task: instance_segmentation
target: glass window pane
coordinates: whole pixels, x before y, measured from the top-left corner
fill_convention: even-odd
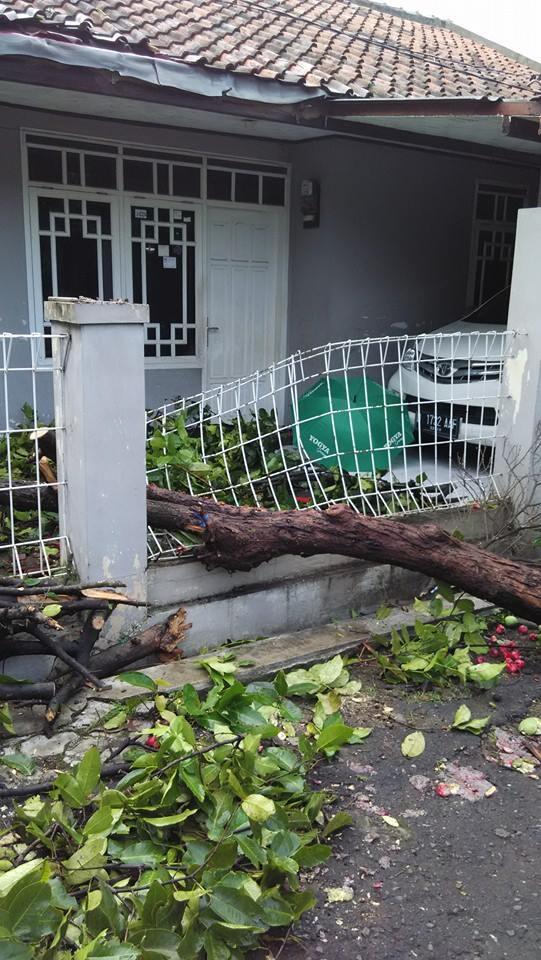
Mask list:
[[[33,181],[39,181],[53,183],[62,183],[62,156],[60,151],[32,147],[28,149],[28,165],[29,179]]]
[[[53,294],[51,259],[51,249],[50,245],[51,241],[47,235],[40,238],[40,258],[41,268],[42,294],[41,300],[45,300]]]
[[[47,231],[51,229],[51,213],[65,213],[64,202],[61,198],[38,197],[38,213],[39,227],[40,231]]]
[[[246,203],[259,203],[259,178],[257,175],[237,172],[235,175],[235,201]]]
[[[196,345],[195,328],[189,328],[186,335],[187,343],[176,343],[174,351],[176,356],[194,356],[196,351]]]
[[[67,183],[74,185],[81,185],[81,158],[79,154],[68,152],[66,156],[67,178]]]
[[[107,239],[102,241],[102,259],[103,281],[103,295],[104,299],[113,299],[113,283],[112,260],[112,241]]]
[[[138,160],[126,159],[124,162],[124,189],[131,191],[139,191],[147,193],[153,193],[153,170],[152,163]]]
[[[231,200],[231,187],[232,177],[230,172],[221,170],[208,169],[207,174],[207,195],[209,199],[226,200]]]
[[[132,242],[132,264],[133,286],[133,303],[142,303],[143,299],[142,294],[142,274],[141,251],[141,243],[137,242]]]
[[[201,193],[201,180],[200,178],[201,172],[199,168],[175,165],[173,167],[173,193],[175,196],[200,197]]]
[[[285,202],[285,181],[279,178],[264,176],[262,190],[262,203],[277,206],[284,206]]]
[[[71,237],[60,237],[56,239],[56,250],[58,289],[58,295],[64,297],[80,297],[97,298],[99,295],[97,261],[97,240],[73,235],[73,229]]]
[[[116,189],[116,158],[90,154],[86,154],[84,158],[85,174],[85,180],[86,186]]]
[[[477,219],[492,220],[494,216],[494,202],[495,198],[492,194],[482,193],[478,193],[477,200],[476,215]]]
[[[157,163],[157,189],[159,194],[165,195],[169,195],[169,168],[167,164]]]
[[[86,211],[88,216],[98,219],[101,234],[111,235],[111,209],[109,203],[103,202],[88,201],[86,204]]]

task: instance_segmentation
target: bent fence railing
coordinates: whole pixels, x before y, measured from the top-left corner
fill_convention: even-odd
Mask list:
[[[500,414],[506,398],[502,384],[503,363],[514,355],[516,339],[512,331],[479,331],[342,341],[297,353],[246,378],[213,387],[195,397],[174,401],[147,413],[147,480],[161,485],[224,502],[282,510],[323,509],[330,504],[347,503],[356,511],[372,516],[412,513],[470,503],[496,496],[502,487],[493,452],[501,439]],[[65,336],[1,334],[0,339],[0,576],[48,576],[62,569],[68,552],[69,531],[60,536],[58,515],[51,507],[50,490],[65,484],[62,462],[54,461],[55,432],[65,430],[62,423],[53,424],[53,376],[61,386]],[[148,559],[182,558],[198,539],[196,535],[165,533],[148,528]],[[47,457],[46,428],[53,457]]]
[[[443,509],[495,496],[499,492],[494,453],[500,434],[500,411],[506,399],[502,387],[503,363],[513,355],[515,337],[513,331],[478,331],[340,341],[297,353],[248,377],[211,388],[197,396],[172,402],[147,413],[147,475],[149,482],[238,505],[262,506],[275,510],[321,508],[344,502],[363,514],[375,516]],[[149,559],[181,557],[197,537],[168,535],[150,528]]]
[[[53,377],[63,361],[51,359],[55,342],[61,344],[68,339],[37,334],[17,335],[2,333],[0,337],[0,577],[15,577],[50,576],[63,568],[67,554],[67,536],[60,536],[58,512],[51,507],[47,493],[63,484],[62,464],[54,462],[55,434],[64,428],[61,423],[53,423],[54,400],[53,395]],[[43,453],[41,437],[47,426],[52,456],[48,457]],[[63,350],[53,351],[61,359]]]

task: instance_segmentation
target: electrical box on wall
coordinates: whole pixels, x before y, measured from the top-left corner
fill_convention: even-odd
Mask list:
[[[319,227],[320,221],[320,186],[318,181],[305,179],[301,184],[301,210],[303,221],[303,228],[315,228]]]

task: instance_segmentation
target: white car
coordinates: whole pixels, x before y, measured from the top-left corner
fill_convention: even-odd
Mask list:
[[[424,440],[448,442],[452,440],[492,447],[495,438],[505,347],[505,336],[510,288],[506,288],[461,319],[427,334],[412,338],[413,346],[406,342],[398,368],[389,380],[388,389],[399,396],[408,408],[412,424],[418,435]]]

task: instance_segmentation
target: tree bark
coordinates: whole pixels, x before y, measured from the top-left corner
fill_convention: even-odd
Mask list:
[[[320,554],[331,554],[403,567],[451,584],[531,621],[541,624],[541,568],[504,557],[452,537],[433,523],[412,524],[392,518],[362,516],[343,504],[323,511],[312,510],[270,511],[255,508],[231,506],[150,485],[147,491],[147,520],[154,528],[177,532],[187,529],[201,533],[201,546],[195,549],[195,555],[210,567],[219,566],[231,571],[252,569],[261,563],[286,554],[308,557]],[[23,509],[29,496],[36,497],[32,491],[14,491],[14,497]],[[47,497],[47,509],[54,509],[57,493],[48,487],[42,494]],[[0,489],[0,506],[8,494]]]
[[[364,517],[343,504],[321,511],[271,511],[222,505],[203,499],[150,486],[147,495],[149,522],[168,530],[201,526],[202,546],[197,549],[197,556],[209,566],[221,566],[228,570],[248,570],[264,562],[286,554],[308,557],[320,554],[331,554],[398,566],[423,573],[437,580],[451,584],[529,620],[541,623],[541,568],[500,556],[451,536],[433,523],[414,524],[389,518]]]

